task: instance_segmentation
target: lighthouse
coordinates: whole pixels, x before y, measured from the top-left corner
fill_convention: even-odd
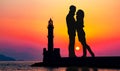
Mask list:
[[[53,51],[53,40],[54,36],[53,35],[53,31],[54,27],[52,19],[50,18],[49,22],[48,23],[48,50],[51,54]]]
[[[47,35],[48,41],[48,48],[43,48],[43,61],[44,63],[48,63],[59,62],[60,57],[61,59],[60,53],[60,49],[58,48],[54,48],[54,44],[53,40],[54,36],[54,27],[52,19],[50,17],[50,20],[48,22],[48,27],[47,25],[48,33],[48,37]]]

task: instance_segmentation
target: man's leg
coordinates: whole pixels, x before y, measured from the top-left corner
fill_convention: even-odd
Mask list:
[[[75,36],[69,36],[69,57],[75,57],[74,44],[75,46]]]

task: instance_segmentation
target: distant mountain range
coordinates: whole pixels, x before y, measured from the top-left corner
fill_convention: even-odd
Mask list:
[[[2,54],[0,54],[0,61],[15,61],[17,60],[11,57],[6,56]]]

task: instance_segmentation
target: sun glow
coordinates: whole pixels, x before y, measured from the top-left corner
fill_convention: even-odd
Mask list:
[[[78,51],[80,50],[80,47],[76,46],[78,47],[74,48]]]

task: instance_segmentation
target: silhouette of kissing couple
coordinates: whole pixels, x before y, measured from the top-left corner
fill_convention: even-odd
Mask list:
[[[69,40],[69,57],[76,57],[74,49],[75,42],[76,30],[77,32],[79,41],[81,42],[83,49],[83,56],[81,57],[86,57],[87,51],[88,50],[92,57],[96,56],[94,54],[87,43],[86,42],[85,33],[83,29],[84,25],[84,11],[80,9],[78,11],[76,12],[76,11],[76,7],[73,5],[71,5],[69,9],[69,12],[66,18],[66,21],[68,30]],[[74,18],[75,13],[75,11],[76,13],[76,21]]]

